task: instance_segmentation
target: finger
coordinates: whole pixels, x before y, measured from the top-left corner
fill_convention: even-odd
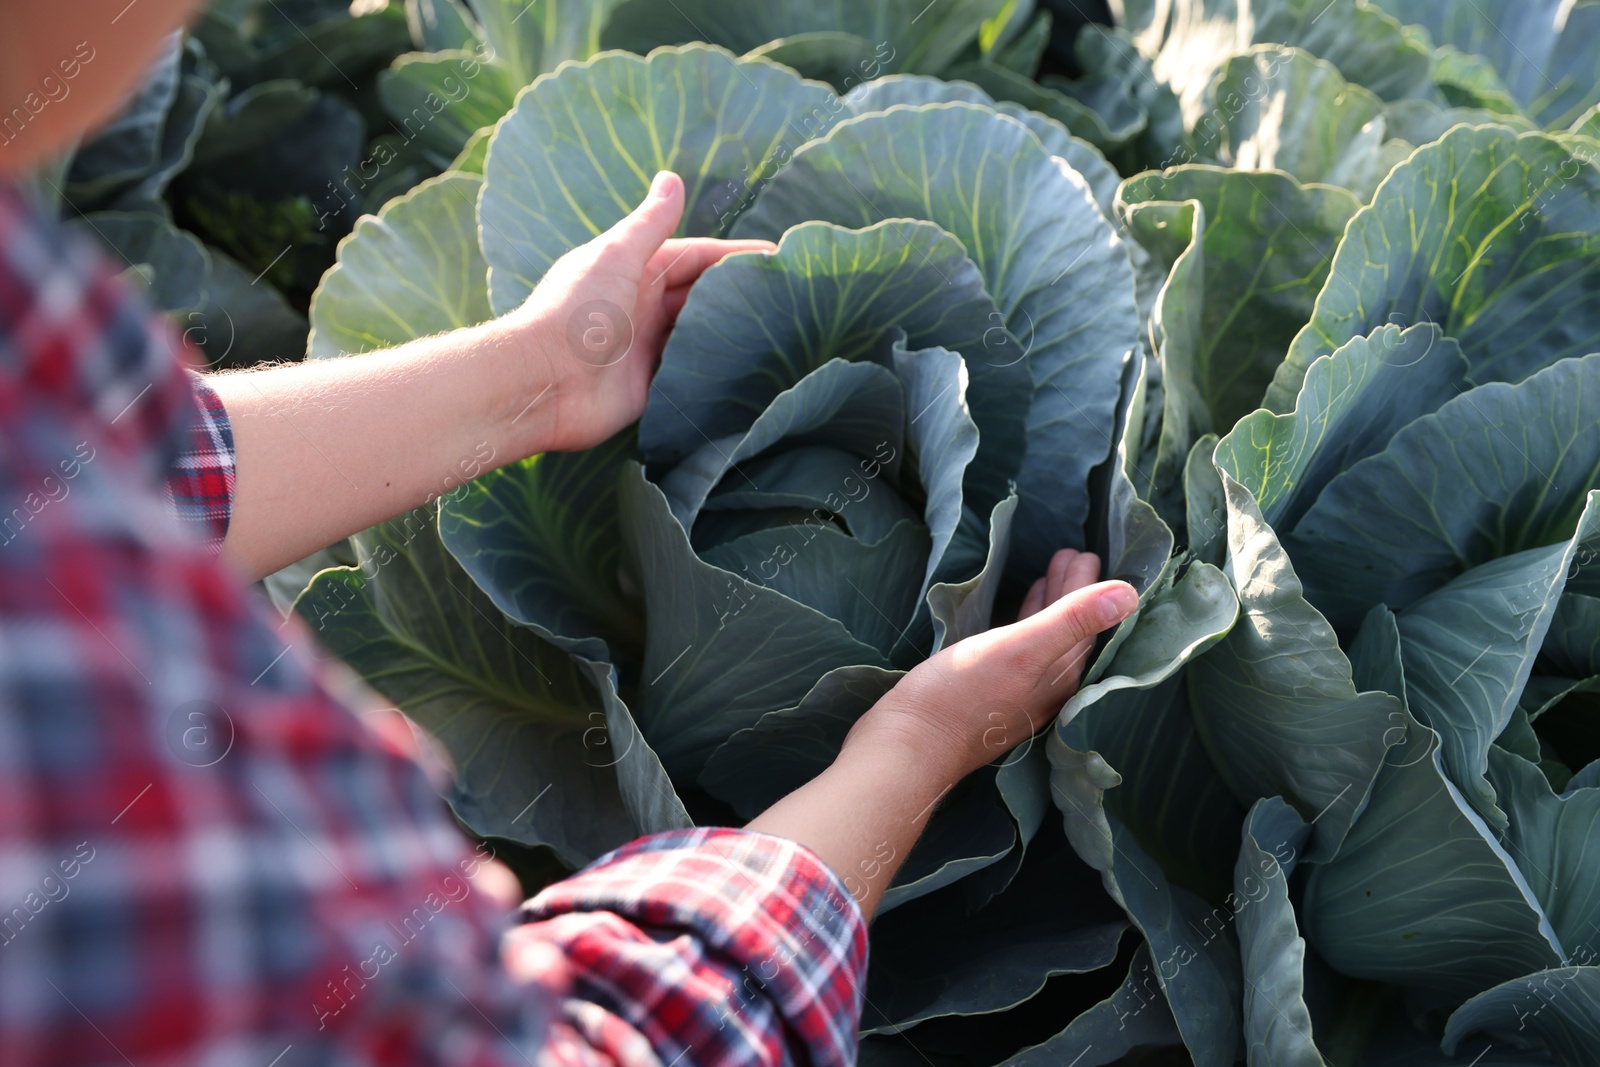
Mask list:
[[[651,258],[645,272],[645,283],[652,284],[659,280],[669,288],[694,282],[707,269],[728,255],[747,252],[771,252],[777,249],[773,242],[762,240],[723,240],[707,238],[668,239]]]
[[[685,190],[681,178],[669,171],[662,171],[655,176],[648,194],[638,207],[599,238],[609,250],[618,257],[620,268],[640,272],[672,234],[680,221],[684,208]]]
[[[1025,619],[1035,614],[1043,608],[1045,602],[1046,584],[1046,579],[1041,577],[1033,583],[1023,601],[1018,616],[1018,621]]]
[[[1079,554],[1073,549],[1061,549],[1054,554],[1047,568],[1046,581],[1046,603],[1053,603],[1061,597],[1069,568]]]
[[[1067,593],[1035,615],[1008,627],[1022,643],[1021,654],[1026,664],[1042,674],[1047,668],[1080,644],[1128,617],[1138,606],[1138,594],[1126,582],[1113,581],[1100,583]]]
[[[1101,563],[1099,557],[1093,553],[1084,552],[1077,555],[1070,565],[1062,589],[1063,593],[1086,587],[1100,580],[1101,574]]]
[[[690,289],[688,285],[667,290],[663,297],[662,304],[663,322],[668,327],[674,325],[688,297]]]

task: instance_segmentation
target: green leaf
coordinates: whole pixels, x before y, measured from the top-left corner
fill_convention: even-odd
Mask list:
[[[1597,104],[1574,121],[1568,132],[1574,135],[1586,137],[1592,139],[1600,139],[1600,104]]]
[[[663,169],[678,172],[687,186],[686,209],[679,236],[719,235],[788,154],[829,128],[843,108],[831,90],[763,60],[739,60],[721,49],[693,44],[641,57],[613,53],[566,67],[527,90],[498,128],[489,150],[480,215],[483,251],[490,266],[491,303],[498,314],[518,306],[557,258],[608,229],[643,201],[655,173]]]
[[[1177,95],[1140,52],[1127,32],[1090,23],[1081,27],[1074,46],[1076,61],[1086,76],[1076,81],[1046,75],[1044,85],[1068,96],[1099,114],[1107,127],[1127,139],[1125,149],[1116,153],[1120,166],[1129,173],[1144,169],[1162,169],[1174,162],[1192,160],[1182,106]]]
[[[469,11],[464,0],[407,0],[405,7],[409,27],[415,46],[420,50],[433,52],[468,47],[479,42],[479,33],[475,19]]]
[[[897,344],[893,354],[895,371],[904,389],[906,405],[906,433],[926,498],[923,519],[931,543],[925,574],[915,597],[919,606],[937,577],[965,581],[971,573],[944,565],[946,554],[962,531],[961,522],[965,510],[988,505],[988,493],[970,505],[963,498],[963,480],[979,449],[979,431],[968,413],[965,365],[959,355],[939,347],[909,353]],[[1009,550],[1009,525],[1015,504],[1005,512],[1002,554]],[[1000,559],[991,582],[998,583],[1005,560]],[[956,556],[964,554],[958,545]],[[992,603],[993,589],[987,591]],[[971,551],[981,550],[973,543]],[[995,510],[1004,502],[991,505]]]
[[[77,148],[67,175],[66,193],[71,202],[89,210],[103,203],[156,168],[160,160],[167,118],[177,101],[182,80],[182,36],[175,32],[162,43],[161,51],[117,115],[99,129],[95,135]],[[12,101],[13,108],[23,101]]]
[[[1583,787],[1558,797],[1538,765],[1495,746],[1488,754],[1488,773],[1511,821],[1503,841],[1540,902],[1562,944],[1581,952],[1594,933],[1600,914],[1600,855],[1591,847],[1600,817],[1600,790]]]
[[[1111,816],[1124,821],[1168,873],[1192,888],[1212,895],[1225,881],[1219,865],[1232,853],[1242,809],[1227,791],[1196,736],[1178,670],[1219,641],[1237,618],[1237,600],[1223,573],[1208,565],[1195,563],[1175,586],[1166,581],[1152,588],[1116,648],[1109,667],[1082,688],[1063,709],[1047,741],[1052,796],[1063,813],[1068,838],[1090,866],[1105,871],[1113,865]]]
[[[750,428],[779,395],[831,360],[871,361],[888,366],[897,340],[910,350],[942,346],[965,358],[971,414],[979,430],[979,450],[965,484],[973,496],[966,503],[985,512],[1003,497],[1023,447],[1022,417],[1027,405],[1027,368],[1016,361],[1017,343],[1005,329],[961,243],[932,224],[897,220],[852,232],[824,223],[804,223],[783,234],[777,254],[731,256],[707,271],[691,292],[662,357],[640,428],[641,445],[651,463],[675,462],[698,449],[704,456],[724,446],[708,444]],[[902,420],[898,408],[892,416],[873,418],[867,449],[887,437],[898,451]],[[861,376],[870,369],[859,365],[846,373]],[[886,373],[872,377],[894,386]]]
[[[1474,996],[1453,1013],[1446,1024],[1443,1043],[1446,1051],[1454,1054],[1464,1038],[1480,1031],[1520,1045],[1534,1043],[1553,1052],[1554,1062],[1565,1067],[1581,1067],[1594,1062],[1596,1050],[1600,1048],[1600,966],[1583,965],[1554,968],[1514,978]]]
[[[1103,153],[1114,154],[1125,148],[1129,141],[1145,129],[1149,117],[1131,105],[1121,101],[1122,108],[1102,115],[1093,105],[1099,101],[1082,102],[1059,90],[991,62],[978,61],[958,65],[945,73],[945,77],[974,84],[994,99],[1013,104],[1046,116],[1062,125]],[[1059,81],[1054,83],[1069,88]]]
[[[946,647],[990,628],[994,602],[998,593],[1009,549],[1010,525],[1015,512],[1017,499],[1014,493],[992,509],[987,552],[976,575],[962,582],[937,582],[928,590],[927,597],[934,628],[933,653]],[[976,540],[957,536],[955,547],[960,548],[962,540]],[[945,556],[946,565],[950,563],[952,553]]]
[[[841,93],[883,68],[883,46],[851,33],[819,31],[793,34],[770,41],[745,53],[744,58],[759,58],[791,68],[805,78],[827,83]]]
[[[218,249],[206,248],[210,261],[210,272],[205,291],[205,303],[198,311],[185,314],[177,323],[187,340],[202,347],[209,368],[252,366],[265,361],[292,360],[305,351],[308,323],[273,286],[258,284],[260,278]]]
[[[821,509],[833,523],[842,522],[854,538],[873,544],[887,536],[897,523],[917,515],[891,486],[887,491],[874,491],[874,482],[886,463],[892,471],[900,466],[899,439],[892,426],[876,425],[874,455],[865,460],[838,447],[805,444],[740,464],[737,472],[741,477],[726,477],[704,503],[690,537],[698,551],[782,520],[779,514],[792,508],[815,516],[813,509]],[[851,380],[849,376],[840,376],[841,383]]]
[[[414,513],[356,536],[359,566],[321,572],[295,605],[322,642],[443,743],[455,766],[454,809],[476,833],[552,847],[570,865],[579,866],[643,833],[691,825],[660,765],[616,694],[612,667],[569,655],[503,617],[440,546],[430,516]]]
[[[1445,776],[1438,755],[1437,734],[1408,717],[1408,742],[1396,748],[1396,763],[1386,762],[1367,809],[1333,862],[1313,868],[1302,907],[1309,939],[1330,965],[1353,976],[1438,990],[1462,998],[1498,981],[1560,962],[1559,942],[1514,861]]]
[[[144,284],[151,301],[165,310],[179,314],[199,309],[204,305],[210,268],[209,255],[204,245],[190,233],[177,229],[163,215],[138,212],[96,212],[83,216],[83,227],[101,240]]]
[[[1346,191],[1328,186],[1303,186],[1285,174],[1228,170],[1195,164],[1131,178],[1119,191],[1118,210],[1134,237],[1159,260],[1174,264],[1157,300],[1152,327],[1161,361],[1164,410],[1156,465],[1149,490],[1169,515],[1175,512],[1179,478],[1194,442],[1208,432],[1224,432],[1257,406],[1291,339],[1307,319],[1345,226],[1360,204]]]
[[[456,157],[477,130],[496,123],[512,106],[519,84],[514,81],[508,68],[469,50],[455,50],[429,53],[408,53],[397,58],[389,69],[378,74],[377,93],[389,115],[405,135],[446,158]]]
[[[772,0],[755,5],[738,0],[678,0],[664,5],[651,0],[627,0],[619,5],[604,34],[605,47],[645,53],[656,47],[704,40],[742,54],[774,40],[802,34],[847,33],[869,42],[878,42],[875,71],[864,78],[892,72],[939,73],[977,39],[982,23],[1000,11],[1007,0],[949,0],[929,10],[917,0],[879,0],[868,5],[847,0]]]
[[[1291,530],[1331,480],[1357,462],[1386,448],[1397,432],[1416,419],[1437,410],[1463,389],[1467,365],[1454,341],[1442,336],[1436,326],[1421,325],[1404,329],[1384,325],[1366,337],[1355,337],[1332,355],[1319,358],[1309,369],[1292,414],[1280,415],[1259,409],[1244,418],[1216,445],[1216,464],[1252,492],[1268,525]]]
[[[151,301],[170,313],[174,325],[190,343],[202,347],[209,368],[247,364],[265,359],[292,359],[303,349],[307,324],[272,286],[252,284],[256,279],[222,252],[204,245],[194,235],[173,226],[165,216],[146,213],[98,212],[84,216],[82,222],[146,285]]]
[[[1427,145],[1439,140],[1453,127],[1464,124],[1474,126],[1492,124],[1508,126],[1520,132],[1531,131],[1535,126],[1522,114],[1506,115],[1479,108],[1445,108],[1430,100],[1420,99],[1405,99],[1388,104],[1384,111],[1389,137],[1415,145]]]
[[[1288,881],[1311,829],[1282,797],[1261,799],[1252,808],[1244,826],[1243,842],[1234,871],[1234,891],[1227,904],[1235,913],[1245,982],[1243,1008],[1246,1060],[1250,1067],[1328,1067],[1313,1038],[1312,1019],[1305,1000],[1304,962],[1306,949],[1290,899]]]
[[[1576,528],[1589,490],[1600,488],[1600,439],[1590,431],[1600,418],[1600,357],[1565,360],[1516,386],[1495,383],[1470,390],[1400,430],[1384,450],[1355,464],[1329,483],[1295,528],[1292,545],[1307,577],[1310,599],[1338,625],[1345,626],[1378,602],[1401,608],[1472,567],[1504,555],[1567,540]]]
[[[1496,830],[1504,829],[1506,816],[1497,809],[1495,791],[1484,779],[1490,746],[1509,722],[1555,612],[1567,572],[1585,543],[1600,545],[1600,493],[1595,493],[1570,542],[1508,555],[1473,568],[1401,612],[1398,620],[1407,679],[1407,700],[1418,716],[1442,736],[1442,766],[1467,798]]]
[[[1050,977],[1098,970],[1112,964],[1127,923],[1090,872],[1058,835],[1030,850],[1012,884],[975,914],[967,915],[958,910],[955,890],[923,896],[882,917],[872,928],[872,955],[861,1026],[864,1033],[898,1033],[934,1017],[997,1014],[1036,996]],[[941,936],[929,937],[930,930],[942,930]]]
[[[1109,893],[1122,904],[1137,929],[1144,935],[1156,964],[1156,975],[1195,1067],[1228,1067],[1236,1062],[1240,1044],[1242,979],[1238,951],[1219,922],[1227,912],[1211,908],[1196,895],[1167,881],[1160,867],[1147,855],[1130,832],[1111,819],[1113,866],[1101,874]]]
[[[754,724],[731,733],[708,757],[697,781],[710,794],[730,804],[742,819],[751,819],[822,772],[835,759],[847,732],[857,719],[892,688],[904,673],[870,666],[846,666],[825,673],[795,706],[766,713]]]
[[[494,131],[492,127],[485,127],[474,132],[451,163],[447,170],[473,175],[482,176],[487,157],[488,146]]]
[[[708,496],[730,472],[737,472],[740,465],[779,445],[825,447],[862,457],[875,456],[896,473],[903,447],[906,400],[900,381],[880,364],[834,358],[804,373],[793,385],[776,395],[740,406],[738,393],[707,413],[696,408],[690,424],[704,433],[722,429],[712,418],[737,418],[741,406],[753,417],[746,430],[720,434],[678,461],[660,482],[679,523],[689,530]],[[695,359],[680,351],[677,365],[685,371],[665,384],[680,387],[695,376],[714,382],[716,377],[705,373],[709,359]],[[649,437],[644,448],[648,461],[669,463],[680,458],[657,448]],[[657,397],[667,399],[675,416],[685,414],[665,388]],[[761,486],[742,477],[730,486],[735,491]],[[705,407],[717,397],[704,387],[696,393]],[[706,351],[715,351],[715,344],[705,344]],[[650,434],[649,423],[641,429]]]
[[[998,773],[985,768],[959,783],[939,804],[880,903],[880,914],[959,882],[961,890],[971,890],[981,899],[1005,887],[1022,859],[1016,805],[997,787]],[[981,880],[986,893],[978,893],[975,887]]]
[[[1245,802],[1282,795],[1316,828],[1308,856],[1318,863],[1333,856],[1362,811],[1391,741],[1386,731],[1402,704],[1388,692],[1358,692],[1350,665],[1326,619],[1305,600],[1296,571],[1248,489],[1222,471],[1228,511],[1228,574],[1239,592],[1241,619],[1219,646],[1194,664],[1190,676],[1194,715],[1199,734],[1235,795]]]
[[[473,175],[448,173],[422,183],[411,192],[387,204],[376,216],[364,216],[340,247],[338,262],[326,275],[313,298],[308,356],[314,359],[377,349],[490,319],[484,284],[486,266],[476,240],[475,204],[483,180]]]
[[[1307,367],[1314,359],[1383,324],[1410,325],[1433,321],[1462,345],[1474,382],[1517,381],[1566,356],[1582,355],[1600,347],[1600,307],[1589,296],[1600,283],[1600,170],[1576,156],[1557,138],[1496,127],[1458,127],[1396,168],[1370,205],[1352,219],[1310,320],[1295,339],[1263,403],[1277,413],[1289,410]]]
[[[840,123],[829,135],[799,150],[735,228],[738,235],[776,237],[790,226],[813,217],[851,226],[870,225],[885,217],[926,217],[955,235],[978,266],[1011,334],[1022,341],[1035,388],[1026,428],[1028,446],[1018,477],[1019,504],[1010,570],[1017,575],[1042,573],[1050,554],[1064,545],[1082,544],[1082,527],[1088,512],[1087,474],[1108,452],[1118,390],[1114,367],[1137,345],[1138,324],[1128,257],[1076,173],[1062,167],[1025,127],[1011,119],[968,104],[949,103],[869,114]],[[856,190],[873,189],[869,201]]]
[[[350,73],[364,72],[385,64],[411,47],[409,27],[402,6],[394,3],[355,17],[344,5],[333,5],[329,17],[293,22],[278,13],[286,25],[277,42],[257,42],[265,45],[255,76],[261,80],[286,79],[329,88],[350,85]]]
[[[894,75],[859,84],[845,95],[844,102],[856,116],[886,110],[897,105],[916,106],[937,103],[964,102],[991,108],[1027,126],[1051,154],[1064,160],[1084,178],[1104,216],[1111,218],[1112,203],[1121,178],[1094,144],[1070,133],[1068,127],[1056,118],[1010,101],[999,101],[973,83],[917,75]]]
[[[565,60],[588,60],[601,49],[600,35],[608,17],[617,5],[617,0],[469,0],[487,43],[493,50],[495,59],[505,65],[515,87],[519,88],[554,70]]]
[[[919,602],[919,590],[929,558],[929,532],[920,522],[900,522],[883,541],[870,545],[830,526],[785,526],[756,531],[703,552],[700,557],[709,564],[746,577],[842,623],[855,638],[889,656],[911,623]]]
[[[1372,1040],[1360,1061],[1361,1067],[1548,1067],[1555,1062],[1543,1051],[1524,1051],[1503,1043],[1475,1040],[1457,1046],[1456,1055],[1450,1056],[1441,1051],[1438,1038],[1418,1030],[1410,1021],[1401,1021],[1392,1025]]]
[[[1600,58],[1593,45],[1600,28],[1600,5],[1591,2],[1565,3],[1560,0],[1474,0],[1469,4],[1442,5],[1424,0],[1375,0],[1376,5],[1406,23],[1423,26],[1436,43],[1483,56],[1498,72],[1514,98],[1542,125],[1565,128],[1587,109],[1600,101]]]
[[[1183,479],[1186,513],[1186,532],[1190,550],[1199,560],[1221,568],[1226,558],[1227,509],[1225,492],[1213,457],[1219,442],[1215,434],[1200,437],[1188,456]]]
[[[1146,361],[1141,352],[1131,352],[1124,368],[1124,392],[1127,398],[1120,414],[1116,450],[1108,469],[1109,483],[1106,493],[1104,538],[1100,546],[1105,561],[1104,576],[1126,580],[1142,593],[1155,583],[1171,557],[1175,542],[1172,531],[1151,505],[1139,496],[1133,478],[1138,475],[1137,450],[1142,437],[1149,379],[1145,371]]]
[[[1201,120],[1204,93],[1217,69],[1227,57],[1254,44],[1279,44],[1304,50],[1335,65],[1346,80],[1365,87],[1387,101],[1411,95],[1427,83],[1431,62],[1428,48],[1409,37],[1396,20],[1357,0],[1269,0],[1246,7],[1227,0],[1177,0],[1160,6],[1161,18],[1153,18],[1158,6],[1149,2],[1125,5],[1138,13],[1126,19],[1139,51],[1152,60],[1155,78],[1170,84],[1182,102],[1186,122],[1191,129]]]
[[[1448,44],[1435,51],[1432,79],[1442,98],[1450,104],[1458,107],[1482,109],[1501,114],[1520,114],[1519,106],[1489,60],[1481,55],[1465,53]]]
[[[1079,1015],[1064,1030],[1045,1041],[1022,1050],[1004,1062],[1003,1067],[1057,1067],[1065,1063],[1075,1067],[1098,1067],[1122,1061],[1121,1057],[1139,1048],[1176,1046],[1182,1040],[1165,999],[1153,993],[1160,985],[1148,944],[1141,944],[1134,954],[1127,977],[1114,993]]]
[[[1053,17],[1049,11],[1037,11],[1023,29],[1014,19],[1011,27],[1019,27],[1016,35],[1004,43],[1004,35],[997,39],[996,46],[988,52],[986,58],[995,65],[1012,71],[1026,77],[1032,77],[1037,73],[1050,43],[1053,26]],[[1017,3],[1013,9],[1020,13],[1028,11],[1032,5]]]
[[[1335,66],[1302,50],[1262,44],[1225,62],[1205,96],[1203,117],[1194,131],[1197,151],[1230,167],[1247,170],[1282,170],[1301,183],[1324,183],[1342,186],[1366,203],[1388,172],[1414,149],[1409,143],[1387,141],[1383,102],[1376,94],[1346,81]]]
[[[1312,868],[1301,907],[1307,938],[1330,965],[1352,977],[1424,987],[1463,999],[1496,982],[1561,962],[1561,948],[1533,893],[1510,856],[1443,773],[1437,734],[1403,710],[1388,728],[1393,739],[1365,809],[1332,861]],[[1357,668],[1363,676],[1390,675],[1389,685],[1405,688],[1398,661],[1399,635],[1389,612],[1375,609],[1353,648],[1372,661]]]
[[[618,487],[625,558],[644,591],[647,631],[637,704],[638,721],[670,770],[679,775],[696,775],[713,749],[736,730],[756,723],[767,712],[795,706],[827,670],[850,665],[890,667],[886,657],[856,639],[838,622],[777,592],[701,561],[695,554],[684,531],[672,514],[664,493],[645,479],[641,466],[625,464]]]
[[[1540,667],[1572,679],[1586,679],[1600,674],[1600,599],[1568,590],[1561,599],[1540,653]],[[1569,583],[1574,576],[1573,569],[1566,576]]]
[[[616,485],[623,463],[635,456],[631,432],[625,432],[584,453],[538,455],[493,470],[447,494],[440,506],[440,534],[446,547],[497,609],[514,621],[534,628],[549,641],[591,659],[636,664],[641,656],[644,636],[637,608],[620,586],[621,541]]]

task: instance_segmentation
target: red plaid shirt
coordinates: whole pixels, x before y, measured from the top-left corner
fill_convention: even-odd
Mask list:
[[[725,828],[676,831],[631,843],[506,915],[471,887],[479,857],[470,851],[416,764],[394,753],[315,683],[312,664],[287,648],[265,606],[216,556],[232,494],[232,441],[217,397],[180,369],[174,334],[78,240],[29,212],[15,192],[0,188],[0,1058],[7,1064],[428,1065],[853,1064],[866,946],[861,913],[835,877],[806,849],[776,837]]]

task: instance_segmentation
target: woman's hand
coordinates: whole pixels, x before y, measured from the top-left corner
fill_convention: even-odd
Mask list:
[[[558,260],[522,306],[501,318],[375,352],[209,377],[230,416],[236,448],[237,482],[224,551],[255,579],[359,531],[424,505],[491,470],[540,452],[583,449],[603,442],[639,418],[669,330],[699,274],[730,252],[772,250],[770,241],[669,240],[684,211],[685,189],[676,175],[662,173],[642,205],[611,229]]]
[[[1125,619],[1139,603],[1136,591],[1124,581],[1098,582],[1101,561],[1094,554],[1065,549],[1054,554],[1046,575],[1035,582],[1023,602],[1018,621],[965,639],[917,666],[854,725],[844,745],[891,746],[914,754],[953,783],[1033,735],[1054,717],[1065,701],[1074,695],[1097,634]]]
[[[750,823],[748,828],[790,838],[810,847],[837,873],[869,918],[939,801],[963,777],[1017,745],[1048,724],[1076,689],[1096,634],[1126,619],[1138,602],[1134,589],[1122,581],[1096,583],[1101,563],[1093,554],[1062,550],[1025,599],[1018,622],[958,642],[915,668],[852,727],[835,762],[814,780],[784,798]]]
[[[604,234],[559,258],[522,306],[502,319],[499,326],[525,338],[525,389],[519,392],[511,416],[519,422],[526,413],[533,439],[527,451],[577,451],[596,446],[639,418],[667,336],[693,285],[706,269],[731,253],[775,250],[774,243],[756,240],[670,239],[684,212],[685,188],[677,174],[658,173],[644,202]]]

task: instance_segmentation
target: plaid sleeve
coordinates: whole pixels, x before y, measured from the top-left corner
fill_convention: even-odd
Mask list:
[[[562,1018],[621,1067],[682,1061],[701,1067],[794,1064],[849,1067],[855,1063],[867,942],[862,912],[838,879],[813,853],[792,841],[762,833],[722,828],[701,828],[655,834],[617,849],[578,874],[545,890],[523,907],[524,924],[511,932],[503,950],[509,970],[557,989],[570,982]]]
[[[200,374],[192,370],[186,370],[194,397],[197,415],[191,426],[187,442],[174,461],[163,488],[163,495],[170,511],[205,544],[215,550],[220,549],[229,525],[233,500],[236,467],[233,435],[227,413],[221,399]]]

